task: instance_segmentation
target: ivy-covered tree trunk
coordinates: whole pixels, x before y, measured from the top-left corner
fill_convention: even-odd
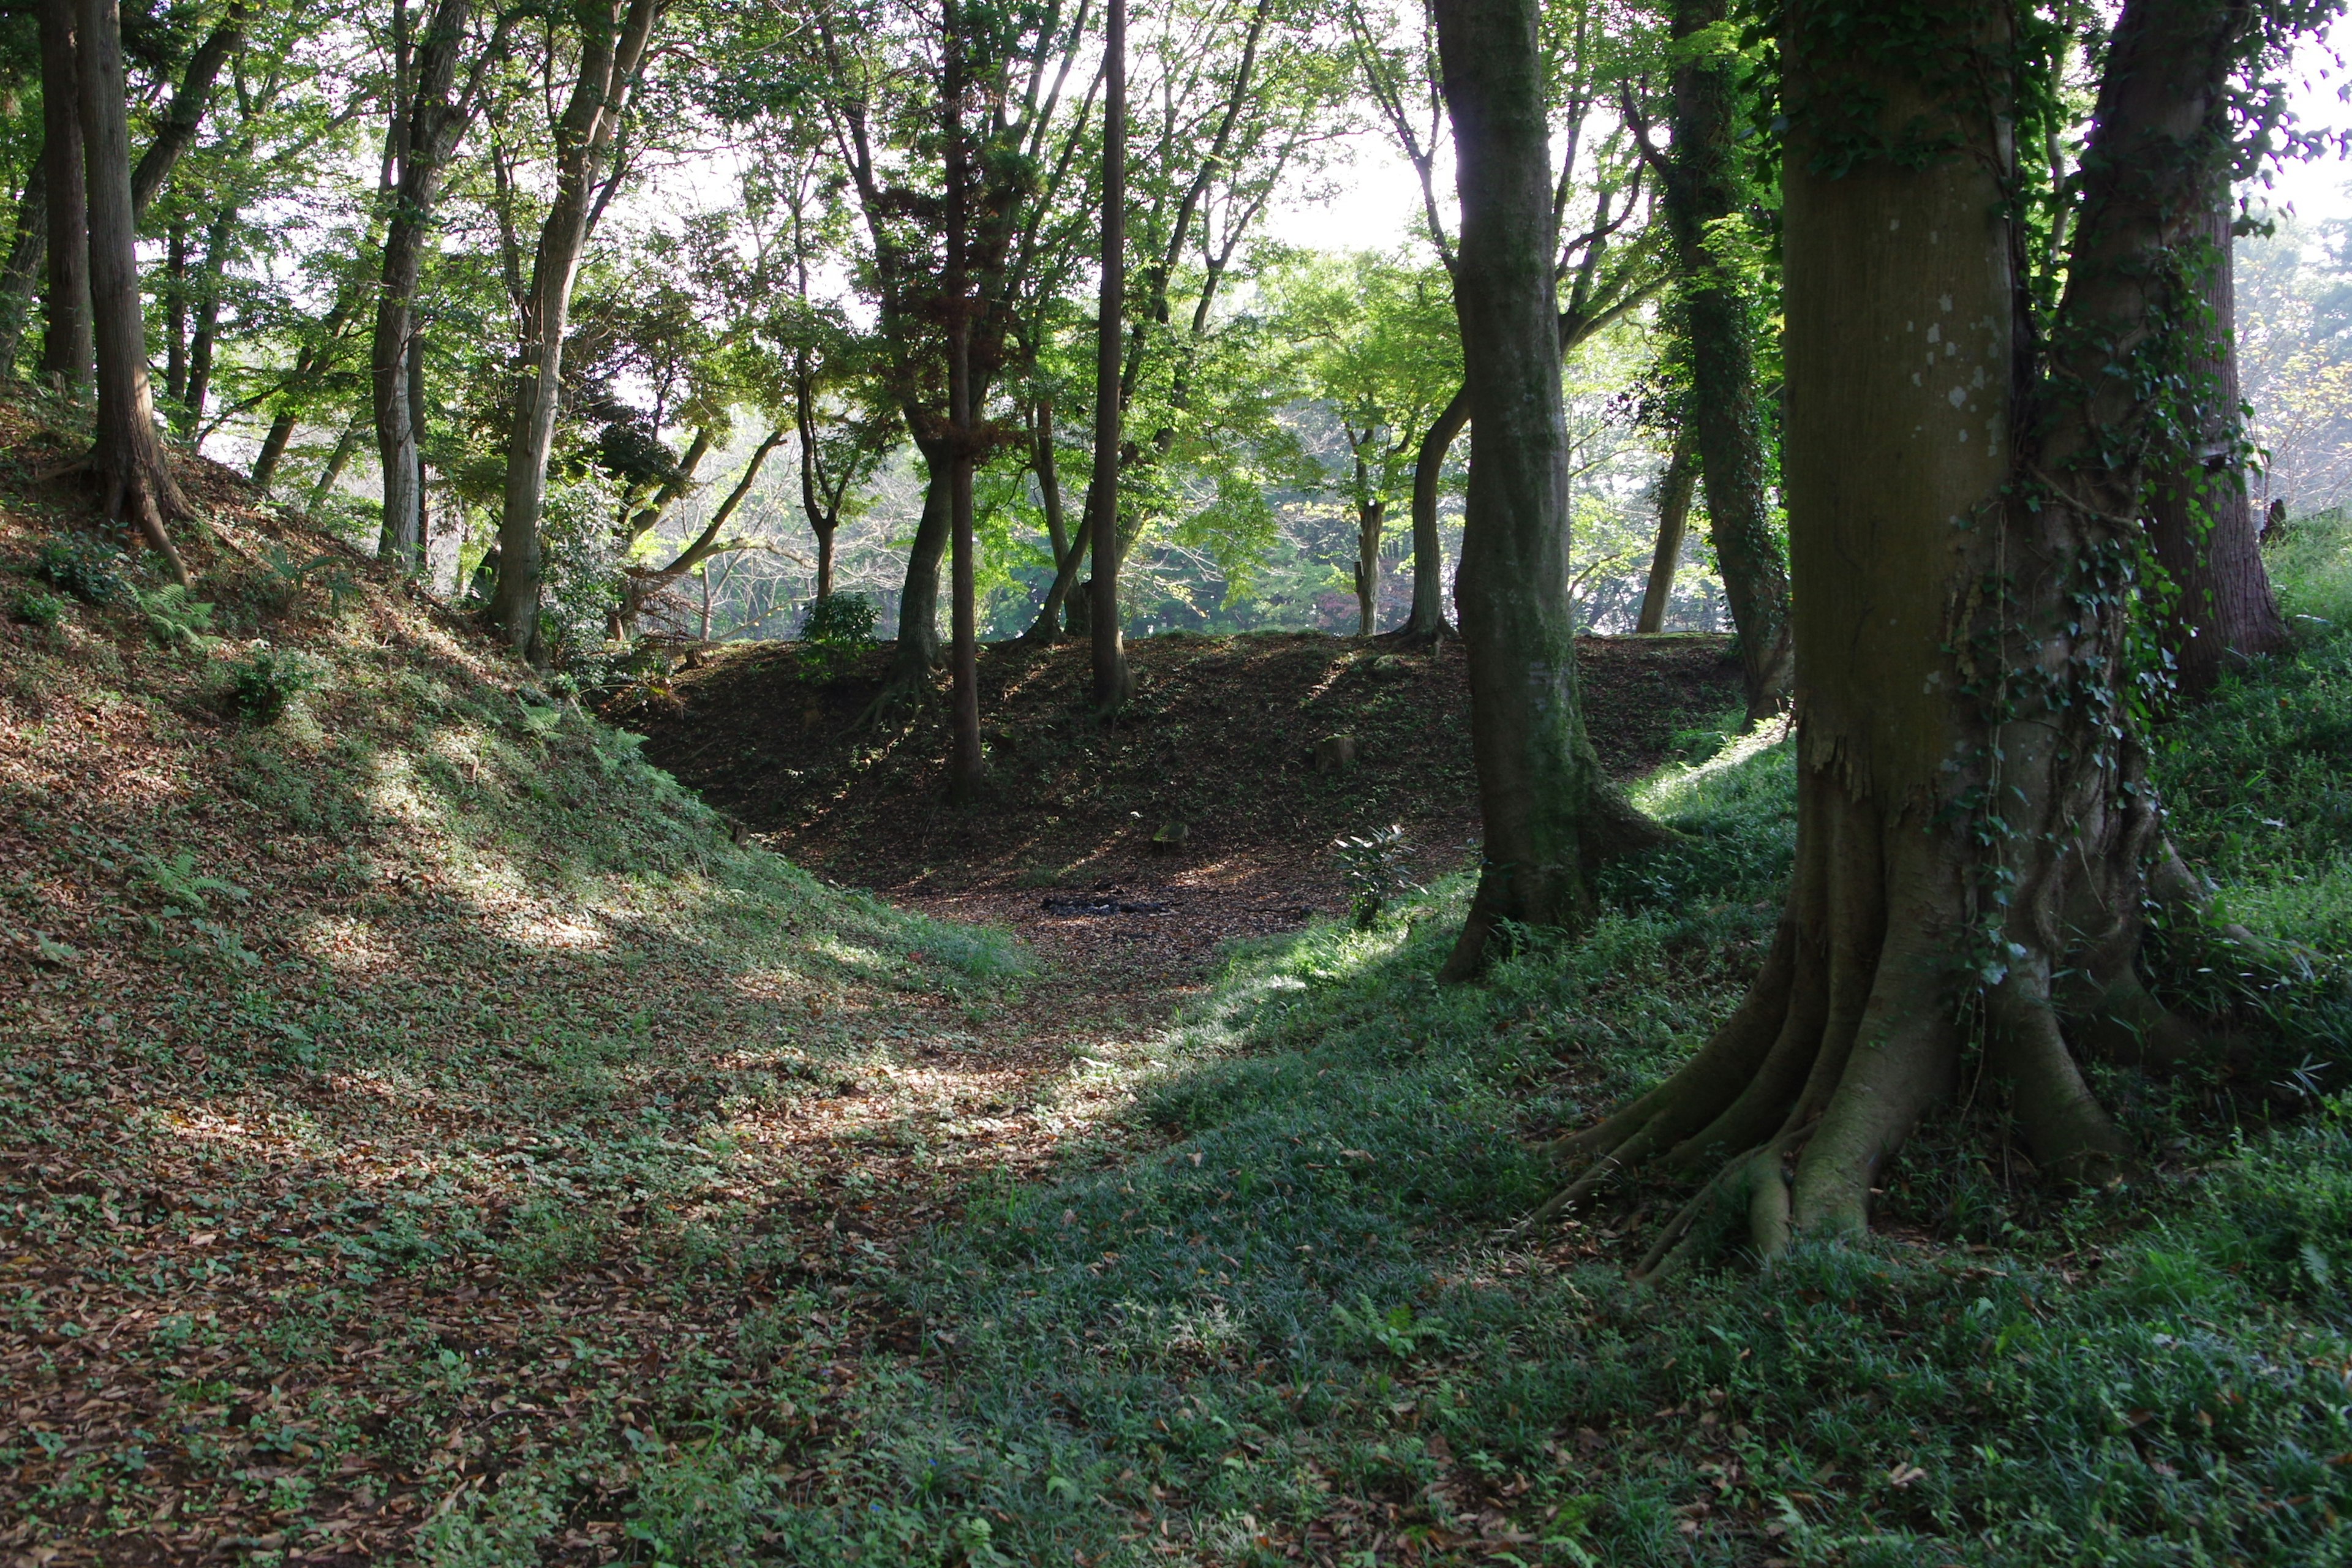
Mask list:
[[[2176,596],[2161,629],[2162,643],[2173,658],[2179,693],[2190,700],[2209,693],[2227,669],[2285,648],[2289,637],[2263,564],[2242,468],[2242,396],[2234,345],[2234,286],[2231,205],[2226,190],[2211,204],[2198,237],[2209,249],[2210,261],[2202,274],[2203,320],[2183,322],[2183,331],[2202,341],[2189,358],[2187,381],[2199,399],[2199,438],[2188,462],[2161,477],[2151,489],[2147,512],[2150,546]]]
[[[1581,721],[1577,679],[1570,545],[1570,489],[1554,279],[1555,229],[1537,0],[1441,0],[1434,5],[1446,101],[1454,127],[1462,226],[1454,289],[1474,440],[1457,595],[1469,667],[1473,744],[1484,833],[1483,868],[1467,922],[1442,974],[1456,981],[1475,973],[1500,923],[1573,928],[1593,911],[1592,870],[1605,855],[1651,841],[1655,832],[1604,779]]]
[[[1719,252],[1720,226],[1738,212],[1743,186],[1736,142],[1740,105],[1730,46],[1705,47],[1727,16],[1727,0],[1676,0],[1671,30],[1689,54],[1675,71],[1672,161],[1664,184],[1664,205],[1681,284],[1680,310],[1691,356],[1689,414],[1706,490],[1711,534],[1738,642],[1748,720],[1752,721],[1779,710],[1791,680],[1788,569],[1771,529],[1764,423],[1759,395],[1749,303],[1735,267]]]
[[[1686,535],[1688,515],[1696,484],[1697,471],[1693,441],[1686,431],[1677,431],[1666,468],[1658,482],[1658,530],[1652,563],[1636,626],[1636,635],[1656,635],[1662,631]]]
[[[2124,707],[2127,624],[2139,608],[2131,530],[2149,453],[2164,441],[2160,412],[2139,400],[2145,355],[2188,301],[2179,255],[2226,134],[2225,88],[2249,16],[2225,0],[2127,0],[2114,35],[2089,146],[2069,284],[2040,374],[2028,378],[2005,205],[2007,8],[1977,0],[1934,14],[1810,4],[1791,10],[1783,41],[1790,131],[1784,177],[1789,404],[1784,458],[1795,576],[1800,842],[1789,900],[1772,952],[1740,1008],[1681,1072],[1560,1149],[1584,1167],[1554,1204],[1572,1203],[1633,1165],[1717,1173],[1651,1250],[1652,1268],[1700,1243],[1692,1224],[1720,1205],[1744,1215],[1756,1248],[1769,1256],[1800,1235],[1864,1227],[1876,1175],[1926,1110],[1957,1084],[1969,1018],[2042,1171],[2100,1179],[2126,1160],[2126,1145],[2084,1085],[2076,1047],[2149,1053],[2186,1027],[2150,1001],[2134,968],[2147,897],[2194,899],[2193,882],[2163,850],[2155,801]]]

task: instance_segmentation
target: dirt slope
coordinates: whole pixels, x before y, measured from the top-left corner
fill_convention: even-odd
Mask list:
[[[1422,875],[1454,869],[1475,853],[1476,824],[1463,651],[1457,642],[1430,655],[1311,633],[1160,637],[1130,644],[1138,699],[1115,726],[1099,724],[1087,708],[1087,655],[1083,647],[985,648],[980,671],[992,781],[988,799],[967,810],[946,803],[944,697],[900,730],[869,733],[855,727],[888,663],[882,648],[837,671],[810,661],[797,643],[764,643],[716,648],[668,679],[628,689],[604,715],[648,736],[646,754],[798,863],[933,911],[1010,925],[1050,952],[1108,969],[1194,970],[1226,938],[1294,927],[1307,910],[1332,910],[1341,897],[1330,841],[1393,823],[1406,826]],[[1738,700],[1738,674],[1725,638],[1586,638],[1580,646],[1589,721],[1606,764],[1628,776],[1655,764],[1680,731],[1715,721]],[[1047,894],[1099,889],[1168,910],[1074,920],[1046,913]],[[1315,743],[1338,735],[1353,739],[1354,762],[1318,772]],[[1154,842],[1181,828],[1181,845]]]

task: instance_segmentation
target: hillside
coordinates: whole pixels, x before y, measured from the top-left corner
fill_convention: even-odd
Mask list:
[[[971,808],[948,804],[944,689],[907,724],[868,731],[856,726],[888,664],[887,648],[828,659],[796,643],[729,645],[691,654],[666,676],[625,688],[604,708],[606,718],[647,735],[646,755],[797,862],[916,907],[1013,928],[1049,952],[1122,977],[1197,978],[1227,939],[1297,929],[1310,911],[1333,912],[1343,901],[1333,839],[1400,824],[1417,876],[1433,879],[1474,858],[1477,827],[1463,651],[1458,642],[1423,653],[1313,633],[1142,638],[1129,644],[1138,697],[1112,726],[1088,710],[1088,654],[1082,645],[985,647],[980,670],[992,787]],[[1581,640],[1588,721],[1605,763],[1628,778],[1684,750],[1710,751],[1740,700],[1727,638],[1692,637]],[[1098,891],[1153,911],[1074,921],[1045,907]],[[1343,766],[1316,745],[1339,736],[1352,743]]]
[[[783,1396],[774,1347],[822,1322],[829,1354],[846,1358],[904,1319],[873,1294],[907,1226],[923,1224],[971,1170],[1041,1161],[1102,1101],[1046,1025],[999,1028],[1031,965],[1008,942],[835,890],[757,847],[638,757],[635,742],[532,685],[509,659],[333,540],[256,507],[235,475],[190,460],[183,478],[207,508],[212,542],[189,541],[200,584],[192,604],[80,528],[75,494],[37,479],[80,444],[77,432],[4,404],[0,405],[0,1563],[379,1562],[414,1552],[429,1521],[491,1477],[568,1458],[582,1478],[544,1561],[609,1561],[621,1526],[593,1500],[618,1486],[624,1429],[739,1415],[816,1432],[829,1420],[816,1363],[796,1363]]]

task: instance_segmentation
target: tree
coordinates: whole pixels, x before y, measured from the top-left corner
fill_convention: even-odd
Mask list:
[[[971,374],[972,307],[968,261],[974,224],[970,143],[966,140],[967,41],[957,0],[942,0],[944,68],[940,103],[943,114],[945,206],[943,283],[949,397],[947,441],[951,536],[951,646],[952,713],[950,771],[951,797],[960,804],[970,804],[982,786],[983,767],[978,700],[973,472],[980,448]]]
[[[118,7],[108,0],[74,0],[74,91],[82,147],[87,199],[89,272],[98,396],[94,446],[89,458],[102,513],[135,527],[184,584],[189,574],[168,536],[167,522],[189,510],[170,469],[156,429],[136,256],[124,73]]]
[[[2026,68],[2003,6],[1981,1],[1929,12],[1820,4],[1795,8],[1785,26],[1786,483],[1797,591],[1799,846],[1790,894],[1774,947],[1739,1010],[1679,1072],[1559,1149],[1585,1165],[1555,1205],[1643,1163],[1716,1175],[1659,1237],[1644,1267],[1664,1268],[1702,1243],[1696,1220],[1720,1205],[1745,1215],[1759,1251],[1865,1226],[1874,1177],[1927,1107],[1955,1083],[1972,1027],[2042,1171],[2097,1181],[2123,1169],[2129,1152],[2077,1068],[2078,1048],[2159,1068],[2196,1053],[2199,1032],[2152,999],[2136,967],[2148,901],[2201,915],[2202,888],[2167,849],[2131,703],[2130,630],[2138,605],[2137,519],[2149,476],[2194,435],[2160,392],[2176,325],[2196,309],[2194,261],[2214,170],[2229,156],[2233,78],[2280,41],[2281,17],[2223,0],[2126,0],[2109,45],[2085,159],[2064,291],[2045,336],[2025,334],[2004,168]]]
[[[522,300],[499,537],[499,566],[489,613],[494,626],[515,651],[529,654],[538,643],[541,575],[540,529],[561,401],[564,339],[572,295],[587,241],[624,172],[613,155],[664,0],[579,0],[572,9],[578,58],[571,95],[554,131],[555,190],[533,253],[530,285]]]
[[[42,62],[47,279],[44,305],[43,374],[73,389],[89,385],[96,352],[90,320],[89,243],[82,120],[78,103],[79,0],[40,0],[40,43]]]
[[[1636,626],[1638,635],[1654,635],[1662,632],[1685,536],[1688,514],[1698,477],[1693,440],[1677,430],[1667,465],[1656,486],[1658,521],[1655,548]]]
[[[424,563],[423,468],[417,428],[421,410],[411,394],[419,368],[413,347],[416,295],[425,247],[447,165],[474,119],[488,70],[502,53],[511,16],[500,16],[491,38],[476,42],[475,60],[461,88],[458,78],[474,11],[473,0],[435,0],[419,38],[409,40],[407,0],[394,0],[394,93],[385,157],[388,215],[371,351],[371,395],[383,486],[383,510],[378,556],[414,572]]]
[[[1119,471],[1122,457],[1122,386],[1126,263],[1127,52],[1125,0],[1107,0],[1106,78],[1100,207],[1101,218],[1092,479],[1087,513],[1093,539],[1090,631],[1094,705],[1106,717],[1121,709],[1132,692],[1132,679],[1125,658],[1118,597],[1118,564],[1122,551]]]
[[[1679,287],[1675,310],[1688,354],[1690,386],[1686,407],[1706,488],[1709,525],[1738,637],[1748,720],[1754,721],[1778,710],[1790,683],[1788,571],[1771,526],[1766,425],[1759,390],[1750,303],[1741,275],[1738,228],[1747,191],[1736,140],[1743,121],[1737,42],[1727,35],[1727,0],[1675,0],[1670,27],[1679,51],[1673,79],[1672,150],[1663,157],[1643,143],[1660,170]]]
[[[2189,462],[2161,476],[2151,488],[2147,517],[2149,542],[2172,596],[2161,630],[2163,644],[2173,658],[2179,692],[2191,700],[2210,692],[2225,670],[2286,647],[2289,637],[2263,564],[2245,479],[2247,466],[2237,364],[2231,206],[2225,187],[2210,204],[2200,240],[2204,248],[2197,318],[2182,323],[2188,386],[2194,399],[2197,439]]]
[[[1444,90],[1454,130],[1462,226],[1454,288],[1474,438],[1457,594],[1469,659],[1473,742],[1484,835],[1481,876],[1466,923],[1443,976],[1465,979],[1478,970],[1501,921],[1557,928],[1580,925],[1593,911],[1592,871],[1605,856],[1655,841],[1657,833],[1605,779],[1582,724],[1575,662],[1573,605],[1570,595],[1569,470],[1554,275],[1556,224],[1536,0],[1438,0],[1435,7]]]

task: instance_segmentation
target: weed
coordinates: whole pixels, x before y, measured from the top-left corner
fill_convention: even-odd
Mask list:
[[[129,558],[119,547],[92,534],[71,531],[47,539],[40,545],[34,562],[34,575],[85,602],[100,606],[131,602],[135,597]]]
[[[215,606],[212,602],[194,600],[184,585],[170,582],[151,592],[133,592],[133,598],[148,625],[152,637],[160,645],[202,652],[216,645],[218,639],[209,635]]]
[[[62,625],[70,608],[69,601],[55,595],[30,589],[18,593],[13,603],[12,611],[16,620],[53,631]]]
[[[287,652],[263,647],[230,666],[220,689],[220,700],[226,710],[245,722],[264,727],[279,720],[293,699],[318,684],[321,672],[316,659],[297,652]]]
[[[1390,904],[1408,891],[1419,890],[1405,874],[1409,843],[1401,826],[1391,825],[1365,835],[1340,837],[1331,847],[1339,861],[1352,918],[1357,931],[1370,931]]]

